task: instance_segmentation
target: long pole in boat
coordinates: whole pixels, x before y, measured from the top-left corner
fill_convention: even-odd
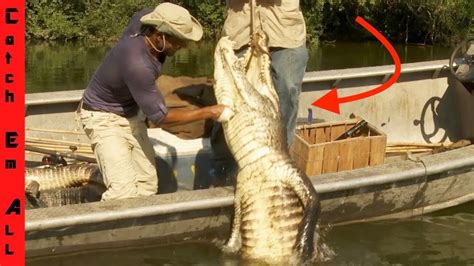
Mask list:
[[[54,150],[46,149],[25,144],[25,150],[45,154],[62,156],[63,157],[74,159],[91,163],[96,163],[96,159],[91,157],[83,156],[75,154],[68,153],[56,151]]]

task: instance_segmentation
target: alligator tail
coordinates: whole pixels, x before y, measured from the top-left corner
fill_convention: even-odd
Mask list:
[[[298,228],[298,232],[295,245],[295,250],[300,257],[301,257],[303,261],[308,261],[313,258],[314,248],[314,236],[316,228],[317,221],[320,213],[320,202],[316,191],[313,185],[308,177],[304,173],[300,173],[301,180],[300,187],[303,193],[294,190],[299,196],[301,201],[304,206],[303,218]]]

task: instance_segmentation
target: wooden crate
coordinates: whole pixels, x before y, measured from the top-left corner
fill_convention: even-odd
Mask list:
[[[323,123],[301,125],[297,127],[294,142],[289,152],[299,168],[306,172],[307,176],[311,176],[354,169],[383,164],[385,158],[386,140],[386,135],[375,127],[369,124],[356,136],[352,138],[341,140],[333,141],[343,133],[355,125],[359,121],[355,119],[341,122]]]

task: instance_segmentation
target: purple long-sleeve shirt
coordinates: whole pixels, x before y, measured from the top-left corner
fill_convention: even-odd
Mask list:
[[[108,53],[94,74],[83,95],[83,101],[89,106],[95,109],[109,112],[128,117],[135,115],[140,107],[148,119],[157,124],[161,123],[168,113],[163,96],[156,86],[155,81],[160,74],[164,60],[159,60],[150,53],[142,35],[135,35],[140,32],[141,22],[139,21],[142,16],[153,10],[145,9],[134,14],[129,24],[118,42]]]

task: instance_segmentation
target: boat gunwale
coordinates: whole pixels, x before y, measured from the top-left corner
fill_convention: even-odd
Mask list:
[[[330,70],[306,72],[303,79],[303,83],[310,83],[337,80],[354,79],[372,77],[392,75],[394,66],[392,63],[392,65],[388,65],[365,67]],[[25,105],[28,106],[68,103],[80,102],[84,90],[70,90],[68,91],[55,91],[51,92],[29,93],[25,94]],[[447,68],[449,62],[446,58],[445,60],[437,60],[412,63],[402,63],[401,74],[435,71],[435,73]]]
[[[123,209],[119,208],[108,212],[104,215],[104,210],[107,204],[115,204],[113,203],[102,202],[74,205],[76,214],[82,207],[84,214],[54,217],[53,213],[58,210],[67,210],[70,206],[55,207],[44,209],[33,209],[26,212],[27,220],[25,224],[25,232],[37,231],[78,225],[77,221],[82,221],[86,224],[115,220],[119,217],[127,219],[169,214],[176,214],[182,211],[189,211],[213,208],[225,208],[233,205],[233,189],[227,187],[193,191],[186,191],[153,196],[158,202],[161,196],[169,201],[180,197],[187,198],[194,193],[200,195],[198,201],[185,201],[170,203],[162,202],[158,204],[151,204],[152,200],[139,203],[152,205]],[[390,163],[378,166],[337,173],[325,174],[311,178],[316,190],[321,194],[331,193],[341,191],[405,181],[414,178],[426,177],[442,173],[468,168],[473,172],[474,164],[474,144],[460,149],[426,156],[419,160],[409,160]],[[42,213],[45,218],[35,219],[28,219],[28,216],[33,217],[35,213]],[[94,204],[103,206],[96,211],[92,211]]]

